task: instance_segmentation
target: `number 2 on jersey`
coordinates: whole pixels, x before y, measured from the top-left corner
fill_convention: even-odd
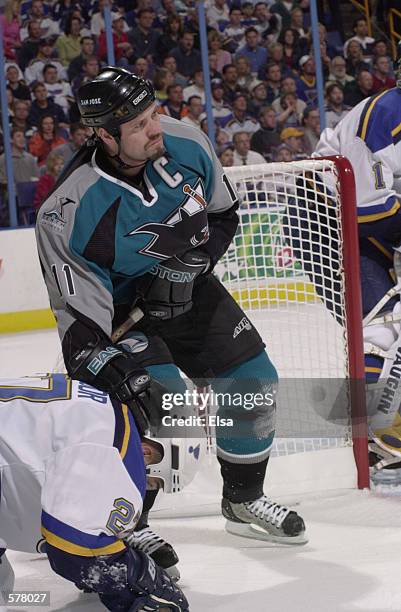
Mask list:
[[[134,505],[126,499],[122,498],[118,498],[114,500],[114,508],[111,512],[107,524],[108,529],[114,534],[117,535],[126,528],[127,525],[133,520],[135,516],[135,512]]]

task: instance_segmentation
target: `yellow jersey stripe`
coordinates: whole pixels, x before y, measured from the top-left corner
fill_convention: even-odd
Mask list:
[[[41,530],[43,536],[50,545],[71,554],[87,557],[102,555],[112,554],[123,551],[125,547],[124,543],[120,540],[113,543],[107,546],[99,548],[89,548],[74,544],[73,543],[50,532],[46,529],[43,526]]]
[[[400,207],[400,202],[396,201],[391,209],[382,213],[377,213],[369,215],[362,215],[358,216],[358,223],[361,223],[374,221],[385,218],[391,216],[397,212],[397,211]]]
[[[369,121],[370,116],[373,109],[378,100],[385,94],[387,90],[386,90],[373,99],[366,113],[363,123],[361,132],[361,136],[360,136],[362,140],[365,140]]]
[[[378,367],[365,367],[365,372],[376,373],[381,373],[382,369]]]
[[[121,448],[120,453],[121,458],[124,459],[125,456],[128,448],[128,446],[130,435],[130,425],[128,413],[128,407],[126,404],[122,404],[122,411],[123,411],[125,427],[124,436]]]
[[[391,131],[392,136],[395,137],[400,131],[401,133],[401,123]]]
[[[380,251],[389,259],[392,261],[393,261],[393,255],[382,245],[376,239],[372,237],[369,237],[368,240]]]

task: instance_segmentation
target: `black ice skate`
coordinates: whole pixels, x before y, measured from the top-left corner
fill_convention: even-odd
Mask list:
[[[295,512],[284,506],[273,502],[264,495],[256,500],[240,503],[234,503],[223,497],[222,504],[222,514],[227,519],[226,529],[229,533],[240,536],[259,540],[285,544],[304,544],[308,541],[305,536],[305,527],[303,519]]]
[[[176,565],[179,560],[174,548],[160,536],[155,533],[148,525],[141,525],[141,528],[131,532],[131,533],[123,538],[132,547],[149,555],[157,565],[166,570],[172,580],[178,581],[180,577],[180,573]]]

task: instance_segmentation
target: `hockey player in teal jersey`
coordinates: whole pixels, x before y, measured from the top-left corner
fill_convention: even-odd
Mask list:
[[[126,405],[111,399],[106,393],[79,381],[72,381],[63,374],[0,381],[0,609],[2,594],[7,604],[9,592],[13,590],[13,573],[4,550],[8,549],[30,553],[45,552],[54,571],[84,590],[96,592],[105,608],[116,612],[163,611],[187,612],[189,608],[185,597],[166,572],[141,550],[128,544],[132,531],[140,516],[146,487],[144,453],[134,420]],[[148,463],[161,473],[163,456],[152,450],[152,441],[146,440]]]
[[[379,459],[378,467],[392,466],[382,474],[384,480],[391,480],[390,475],[396,473],[393,469],[401,460],[401,436],[400,397],[394,392],[393,367],[398,365],[401,348],[401,306],[400,302],[401,282],[400,249],[401,239],[400,179],[401,175],[401,59],[398,66],[396,87],[373,96],[359,103],[334,129],[326,129],[322,134],[314,156],[342,155],[350,159],[355,175],[360,243],[362,295],[364,322],[365,368],[368,385],[368,408],[370,417],[372,461]],[[378,481],[382,476],[376,475]],[[397,477],[401,479],[401,471]]]
[[[82,379],[130,405],[139,427],[144,431],[152,414],[160,410],[150,396],[154,380],[163,381],[169,392],[184,390],[180,370],[192,379],[208,380],[214,389],[225,393],[251,393],[274,396],[277,374],[264,349],[263,341],[250,321],[211,271],[228,247],[236,231],[238,199],[207,137],[199,129],[158,114],[153,85],[119,68],[105,68],[96,79],[80,88],[78,101],[83,123],[94,129],[94,138],[72,161],[39,211],[36,230],[40,261],[61,338],[66,366],[71,377]],[[222,509],[230,532],[294,543],[304,542],[304,522],[296,513],[267,499],[262,489],[274,432],[275,403],[268,399],[254,409],[220,406],[220,413],[235,420],[232,432],[217,431],[217,453],[223,479]],[[125,321],[135,306],[145,315],[116,343],[111,340],[114,331]],[[150,491],[145,500],[142,521],[138,529],[143,544],[147,534],[152,548],[157,537],[147,525],[147,513],[155,497]],[[178,560],[172,556],[166,563],[172,565]],[[260,531],[251,528],[256,523]]]

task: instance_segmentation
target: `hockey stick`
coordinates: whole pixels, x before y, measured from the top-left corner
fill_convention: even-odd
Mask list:
[[[115,329],[111,337],[113,343],[117,342],[126,332],[130,330],[132,326],[143,318],[144,314],[142,310],[138,307],[134,307],[130,312],[125,322],[121,324],[118,328]]]

